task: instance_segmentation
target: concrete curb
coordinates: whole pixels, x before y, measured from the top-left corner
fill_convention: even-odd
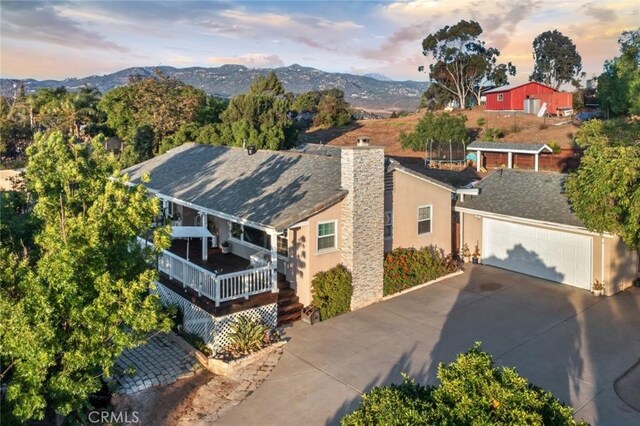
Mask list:
[[[466,271],[461,270],[456,272],[443,276],[431,281],[415,286],[397,293],[392,294],[387,296],[383,296],[382,301],[388,300],[411,292],[429,286],[433,284],[452,277],[463,274]]]

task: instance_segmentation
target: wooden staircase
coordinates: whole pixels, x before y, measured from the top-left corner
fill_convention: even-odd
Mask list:
[[[277,299],[278,313],[278,321],[277,325],[281,326],[301,319],[301,312],[303,305],[299,303],[299,299],[295,292],[281,274],[279,274],[278,286],[279,290]]]

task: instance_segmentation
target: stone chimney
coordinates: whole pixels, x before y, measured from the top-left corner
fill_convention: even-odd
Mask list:
[[[341,186],[350,192],[342,203],[341,222],[342,244],[342,263],[351,271],[353,278],[353,294],[351,304],[352,311],[381,300],[383,295],[384,220],[384,148],[375,146],[360,145],[353,147],[343,147],[341,154]]]

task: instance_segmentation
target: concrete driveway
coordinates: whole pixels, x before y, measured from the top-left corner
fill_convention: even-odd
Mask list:
[[[577,416],[593,424],[640,425],[640,414],[622,401],[614,391],[614,382],[640,360],[640,291],[634,288],[613,297],[596,297],[585,291],[486,266],[469,267],[465,273],[424,288],[312,326],[297,324],[285,333],[290,340],[276,369],[258,390],[219,421],[226,425],[255,424],[282,425],[319,424],[337,424],[343,415],[353,410],[358,403],[360,394],[378,385],[401,381],[400,372],[406,372],[419,381],[435,384],[438,363],[453,361],[457,353],[464,351],[480,340],[484,349],[493,355],[497,364],[517,367],[518,371],[532,382],[549,390],[575,408]]]

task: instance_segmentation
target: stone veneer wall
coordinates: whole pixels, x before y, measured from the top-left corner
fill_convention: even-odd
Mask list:
[[[349,193],[342,203],[341,221],[341,252],[342,262],[353,274],[353,294],[351,304],[351,309],[361,308],[382,299],[383,293],[384,222],[384,151],[383,147],[368,146],[344,147],[341,154],[341,184]]]
[[[161,302],[165,305],[175,305],[179,306],[183,313],[183,324],[185,331],[198,335],[210,347],[214,355],[221,350],[229,343],[228,335],[231,331],[230,326],[238,316],[245,315],[253,318],[257,318],[263,323],[272,328],[277,327],[277,303],[265,305],[224,316],[216,317],[210,314],[201,308],[193,304],[172,290],[156,281],[156,288],[155,292],[159,295]]]

